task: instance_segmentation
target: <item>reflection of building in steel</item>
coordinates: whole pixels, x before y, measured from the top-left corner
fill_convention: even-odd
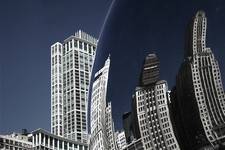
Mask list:
[[[141,138],[137,139],[139,140],[134,140],[123,149],[124,150],[145,150],[143,146],[143,143]]]
[[[92,89],[91,102],[91,117],[90,115],[91,121],[91,129],[90,146],[90,150],[113,150],[117,149],[117,147],[115,139],[114,125],[112,117],[112,112],[111,103],[108,103],[107,107],[106,105],[106,101],[107,89],[108,78],[110,63],[110,58],[108,58],[105,62],[105,63],[104,67],[99,70],[95,75],[95,76]]]
[[[118,146],[116,142],[115,130],[114,126],[114,122],[112,116],[112,109],[111,102],[109,102],[108,104],[107,102],[106,113],[106,117],[105,115],[106,119],[105,118],[106,122],[106,132],[109,144],[108,147],[109,145],[109,150],[115,150],[119,147]]]
[[[94,59],[97,44],[97,40],[91,36],[79,30],[75,35],[71,36],[65,40],[62,44],[58,42],[51,46],[51,132],[56,135],[62,136],[80,142],[87,143],[88,129],[87,121],[88,99],[88,92],[89,88],[90,76]]]
[[[119,131],[121,132],[118,131],[115,133],[116,137],[116,142],[118,146],[118,149],[121,150],[125,148],[127,146],[126,139],[124,131]]]
[[[225,142],[225,97],[222,82],[221,75],[218,63],[215,57],[210,48],[206,47],[206,37],[207,19],[203,11],[198,11],[197,13],[191,22],[187,34],[186,46],[185,53],[185,60],[181,66],[179,72],[177,76],[176,88],[173,90],[171,99],[173,107],[173,115],[175,119],[177,128],[179,132],[178,137],[179,135],[180,142],[183,147],[188,150],[191,149],[195,150],[203,147],[208,145],[215,146]]]
[[[63,137],[52,134],[42,129],[38,129],[32,132],[32,142],[33,148],[31,149],[38,150],[46,150],[44,149],[53,150],[88,150],[88,146],[89,145],[85,144],[64,138]]]
[[[174,133],[170,118],[168,104],[169,99],[168,98],[168,89],[167,82],[159,79],[159,60],[155,54],[150,54],[146,57],[140,81],[140,86],[136,87],[135,93],[133,97],[133,103],[131,116],[127,115],[127,117],[123,116],[125,123],[127,118],[129,123],[129,117],[134,118],[131,122],[133,124],[130,129],[127,124],[124,124],[125,127],[125,133],[130,133],[125,135],[129,137],[128,139],[137,139],[141,138],[143,144],[143,148],[147,150],[155,150],[159,149],[174,150],[178,150],[180,149]],[[137,128],[139,132],[135,131]],[[126,131],[127,130],[133,130],[131,131]]]

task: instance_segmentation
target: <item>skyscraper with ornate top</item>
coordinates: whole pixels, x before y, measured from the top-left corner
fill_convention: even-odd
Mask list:
[[[127,141],[128,145],[126,149],[131,150],[129,149],[148,150],[160,150],[158,149],[167,150],[180,150],[177,140],[174,133],[173,127],[171,122],[168,104],[169,103],[168,88],[167,82],[164,80],[160,80],[160,63],[158,57],[154,54],[149,54],[145,59],[142,71],[140,80],[140,84],[136,87],[135,92],[133,96],[132,108],[132,112],[124,115],[124,128]]]
[[[216,149],[217,147],[225,142],[225,96],[218,62],[215,57],[211,49],[206,46],[206,39],[207,19],[204,11],[198,11],[194,17],[189,25],[187,34],[185,54],[185,59],[183,63],[180,68],[179,72],[177,76],[176,88],[172,92],[172,97],[171,101],[174,106],[173,112],[176,124],[181,145],[184,150],[190,150],[188,149],[196,150],[200,149],[209,148]]]

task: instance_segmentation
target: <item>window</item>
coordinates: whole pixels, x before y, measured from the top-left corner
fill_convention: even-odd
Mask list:
[[[84,43],[84,50],[87,51],[87,43]]]
[[[77,47],[77,40],[74,40],[74,47],[78,48]]]
[[[59,54],[59,64],[61,64],[61,56]]]
[[[72,48],[72,41],[69,42],[70,48]]]
[[[79,48],[82,49],[83,49],[83,46],[81,41],[79,41]]]

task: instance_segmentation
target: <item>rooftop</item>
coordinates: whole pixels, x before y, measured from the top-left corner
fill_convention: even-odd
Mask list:
[[[64,40],[64,42],[66,42],[70,40],[75,38],[83,40],[92,44],[97,45],[98,41],[97,39],[92,36],[81,30],[77,30],[79,31],[75,32],[75,34],[71,36]]]

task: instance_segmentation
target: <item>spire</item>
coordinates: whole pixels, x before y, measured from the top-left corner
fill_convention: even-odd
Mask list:
[[[110,53],[106,61],[105,62],[105,66],[108,65],[110,65]]]
[[[199,12],[198,10],[195,16],[196,17],[205,17],[205,12],[203,10],[199,10]]]
[[[185,57],[191,57],[196,54],[203,52],[206,52],[206,35],[207,23],[207,19],[204,11],[200,10],[195,15],[188,27],[187,34],[186,44]]]

